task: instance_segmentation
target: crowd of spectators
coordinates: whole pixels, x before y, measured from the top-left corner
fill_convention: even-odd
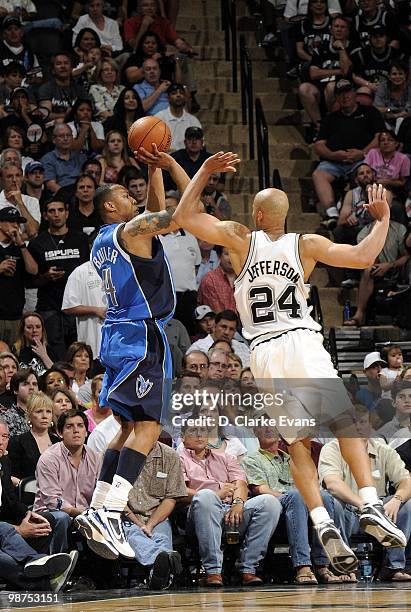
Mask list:
[[[106,301],[99,276],[89,261],[89,249],[102,223],[92,201],[98,184],[118,182],[127,187],[143,212],[147,196],[147,174],[127,146],[127,129],[144,114],[157,114],[171,126],[173,155],[191,178],[207,157],[203,127],[194,114],[198,109],[192,66],[193,48],[174,30],[178,1],[140,0],[133,14],[125,1],[111,4],[110,9],[100,0],[78,2],[46,23],[37,19],[34,4],[8,1],[3,9],[0,48],[0,124],[3,141],[0,156],[0,466],[0,578],[13,588],[50,589],[50,581],[32,582],[31,560],[70,552],[72,561],[61,577],[50,579],[53,589],[63,588],[81,547],[79,589],[112,586],[116,573],[114,560],[102,560],[80,542],[75,519],[89,506],[104,450],[120,427],[109,407],[98,405],[103,371],[98,358]],[[250,350],[241,333],[233,295],[235,278],[227,249],[197,239],[181,229],[161,237],[172,270],[177,293],[177,310],[166,330],[172,351],[175,381],[169,422],[132,490],[124,519],[127,536],[151,589],[165,589],[182,570],[181,557],[173,548],[176,529],[184,533],[185,547],[196,552],[208,586],[221,587],[225,576],[223,557],[236,537],[239,543],[239,581],[248,587],[262,584],[261,564],[277,541],[289,543],[293,572],[290,576],[298,585],[355,581],[355,575],[335,576],[312,530],[307,509],[293,482],[287,451],[273,426],[238,424],[235,417],[264,418],[264,407],[255,408],[258,389],[249,368]],[[396,61],[404,43],[391,19],[385,16],[384,28],[394,33],[388,51],[372,28],[363,48],[348,44],[350,27],[337,1],[330,3],[330,17],[323,2],[313,0],[311,21],[293,19],[292,12],[280,29],[294,69],[298,58],[312,64],[301,69],[301,98],[312,121],[321,125],[316,145],[325,157],[314,176],[329,220],[337,209],[332,182],[353,172],[357,183],[345,194],[335,238],[347,243],[370,230],[363,206],[365,186],[377,176],[393,189],[392,210],[398,215],[392,222],[388,259],[376,263],[377,272],[364,270],[360,295],[369,296],[374,276],[405,264],[406,216],[402,195],[408,187],[409,159],[397,150],[407,129],[407,117],[395,134],[383,123],[404,118],[396,100],[407,90],[387,63],[385,90],[377,90],[376,107],[358,105],[354,87],[371,85],[371,73],[348,69],[352,65],[369,67],[374,47]],[[368,384],[358,387],[357,414],[369,422],[369,431],[359,432],[374,449],[394,440],[401,459],[392,449],[381,467],[381,498],[389,495],[389,482],[397,493],[387,508],[392,509],[400,498],[399,524],[409,539],[411,526],[408,516],[410,454],[410,393],[402,363],[388,351],[386,356],[375,355],[363,365]],[[359,500],[342,486],[350,480],[334,442],[321,451],[319,468],[324,504],[348,541],[358,527],[351,515]],[[42,67],[27,42],[30,31],[39,27],[57,28],[64,46]],[[212,175],[201,197],[206,210],[223,221],[231,217],[231,208],[224,193],[224,176]],[[391,580],[410,580],[404,558],[386,556],[381,576]],[[29,479],[36,481],[33,511],[17,499]],[[344,79],[323,79],[328,48]],[[175,203],[180,196],[170,175],[163,173],[168,200]],[[222,391],[242,399],[210,405],[210,397]],[[12,552],[4,543],[11,528],[21,538]],[[239,522],[239,533],[230,534],[225,522],[232,518]],[[353,320],[360,323],[366,311],[362,301]],[[380,442],[376,443],[370,429],[378,424]],[[203,401],[194,405],[191,398],[199,391]],[[374,372],[383,365],[387,371],[380,377]],[[323,121],[324,103],[331,112]]]

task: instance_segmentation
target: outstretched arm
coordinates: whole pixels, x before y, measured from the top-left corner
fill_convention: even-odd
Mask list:
[[[183,193],[190,181],[190,179],[185,171],[175,159],[170,155],[164,152],[160,152],[155,144],[153,143],[151,153],[142,147],[135,154],[138,160],[146,164],[151,168],[158,168],[166,170],[170,173],[172,178],[175,183],[180,194]]]
[[[319,261],[328,265],[339,267],[362,269],[369,267],[373,264],[384,246],[389,228],[390,211],[387,201],[386,189],[381,185],[368,186],[368,194],[369,202],[364,206],[376,220],[370,234],[357,245],[337,244],[319,235],[307,235],[302,237],[301,244],[301,253],[303,260],[312,260],[313,264]]]
[[[145,209],[148,212],[156,212],[164,210],[166,208],[165,203],[165,196],[163,179],[161,170],[153,166],[149,166],[148,177],[148,188],[147,203]]]
[[[236,251],[242,246],[242,239],[247,240],[250,232],[247,227],[232,221],[220,221],[215,217],[204,212],[203,206],[200,201],[200,197],[206,185],[211,174],[219,172],[236,172],[236,166],[240,161],[236,154],[219,152],[206,160],[187,187],[174,214],[173,218],[179,226],[187,230],[197,237],[208,242],[221,245]]]

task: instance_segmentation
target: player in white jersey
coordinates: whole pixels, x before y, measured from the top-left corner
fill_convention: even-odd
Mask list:
[[[244,328],[243,333],[251,341],[251,369],[255,378],[270,381],[281,378],[327,379],[336,386],[340,385],[329,355],[323,346],[319,327],[311,317],[306,301],[307,293],[306,284],[317,262],[339,267],[363,269],[372,265],[383,247],[387,234],[390,214],[385,190],[380,184],[370,187],[367,209],[376,220],[370,235],[357,245],[336,244],[322,236],[313,234],[301,235],[285,234],[285,222],[289,206],[286,194],[278,189],[266,189],[256,194],[252,209],[252,215],[258,231],[254,232],[243,225],[232,221],[221,221],[203,212],[200,197],[211,173],[234,171],[240,159],[233,153],[218,153],[206,160],[185,191],[173,217],[177,224],[201,239],[228,248],[236,275],[235,298]],[[363,504],[360,519],[361,528],[376,537],[384,546],[406,546],[406,537],[385,514],[383,506],[378,497],[372,476],[370,462],[364,446],[356,434],[351,409],[336,415],[332,429],[339,440],[342,456],[349,466],[357,483]],[[323,505],[320,493],[316,468],[312,460],[310,439],[298,437],[289,444],[293,478],[306,503],[320,539],[333,566],[339,573],[347,573],[356,569],[357,561],[351,549],[346,545]],[[242,508],[240,503],[235,507],[241,521]],[[347,408],[348,396],[340,391],[344,398]]]

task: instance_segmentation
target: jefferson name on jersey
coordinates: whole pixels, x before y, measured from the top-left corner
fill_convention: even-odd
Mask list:
[[[298,283],[302,275],[286,262],[277,260],[260,260],[247,268],[248,280],[251,283],[260,276],[273,275],[284,277],[293,283]]]

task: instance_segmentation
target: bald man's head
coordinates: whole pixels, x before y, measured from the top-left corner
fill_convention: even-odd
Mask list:
[[[258,229],[267,229],[271,227],[283,227],[289,208],[288,198],[284,191],[273,188],[267,188],[257,193],[254,199],[252,213],[255,224]]]

